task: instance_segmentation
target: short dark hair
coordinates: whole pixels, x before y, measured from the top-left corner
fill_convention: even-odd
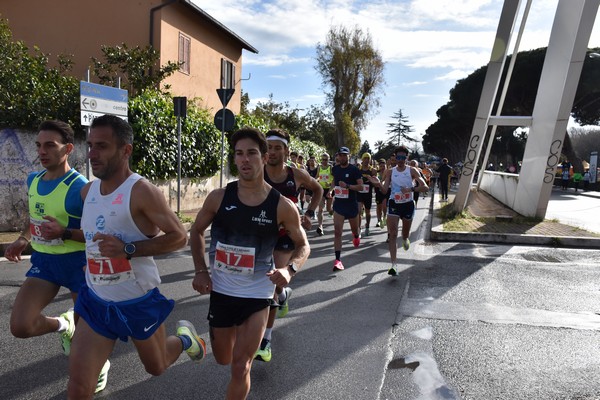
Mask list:
[[[284,129],[278,128],[272,128],[266,133],[265,137],[274,136],[279,137],[286,140],[288,144],[286,146],[288,148],[291,140],[290,136]]]
[[[268,146],[266,138],[264,134],[260,130],[250,127],[243,127],[234,133],[231,138],[231,147],[235,150],[236,145],[239,140],[244,139],[248,139],[252,140],[258,144],[261,154],[266,154],[268,150]]]
[[[400,152],[403,152],[408,155],[407,156],[409,155],[409,151],[407,147],[405,146],[399,146],[394,149],[394,154],[396,154]]]
[[[92,121],[91,128],[92,129],[99,127],[109,127],[113,129],[113,134],[117,139],[120,145],[133,144],[133,131],[131,125],[126,121],[118,117],[113,115],[106,114],[96,118]]]
[[[38,132],[45,130],[48,131],[53,131],[58,133],[61,135],[64,144],[74,143],[74,132],[70,125],[62,121],[58,120],[48,120],[41,122],[38,128]]]

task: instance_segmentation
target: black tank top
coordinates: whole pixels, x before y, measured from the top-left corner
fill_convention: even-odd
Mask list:
[[[258,271],[267,271],[271,268],[272,260],[272,253],[278,238],[279,228],[277,218],[277,208],[281,194],[272,188],[263,203],[256,206],[249,206],[242,203],[238,196],[238,180],[227,184],[224,196],[218,211],[213,220],[211,230],[211,244],[208,256],[214,257],[216,242],[256,248],[256,263]]]
[[[295,181],[293,172],[292,167],[286,166],[287,171],[287,175],[285,179],[281,182],[277,183],[272,181],[269,177],[265,167],[264,174],[264,180],[269,184],[282,195],[291,200],[295,205],[298,201],[298,192]]]

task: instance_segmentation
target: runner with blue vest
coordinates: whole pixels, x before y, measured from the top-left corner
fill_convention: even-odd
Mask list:
[[[49,317],[42,314],[42,310],[55,298],[61,287],[68,288],[75,303],[80,289],[85,282],[84,269],[86,262],[84,240],[80,225],[83,206],[80,192],[87,182],[86,178],[69,166],[68,157],[74,150],[74,133],[71,127],[62,121],[48,120],[40,124],[35,142],[39,159],[44,170],[32,173],[27,177],[28,195],[28,218],[19,238],[6,249],[4,256],[10,261],[18,262],[30,241],[33,250],[31,258],[31,267],[26,274],[26,280],[19,290],[12,309],[10,324],[11,333],[18,338],[26,338],[43,335],[52,332],[59,332],[64,354],[69,355],[77,318],[72,308],[58,317]],[[104,366],[98,380],[95,393],[105,388],[109,366],[108,361]]]

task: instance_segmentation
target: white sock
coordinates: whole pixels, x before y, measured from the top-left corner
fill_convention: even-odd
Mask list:
[[[61,332],[66,331],[69,325],[68,322],[62,317],[57,317],[56,319],[58,320],[59,326],[57,332]]]
[[[287,298],[287,292],[286,290],[282,290],[282,292],[278,294],[278,301],[280,304],[285,302]]]

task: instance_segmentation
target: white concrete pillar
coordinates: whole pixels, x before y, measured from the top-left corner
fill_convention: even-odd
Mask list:
[[[544,218],[554,179],[555,168],[559,161],[568,122],[595,18],[597,14],[600,0],[559,0],[541,76],[532,116],[532,123],[529,132],[517,189],[515,194],[514,209],[522,215]]]

